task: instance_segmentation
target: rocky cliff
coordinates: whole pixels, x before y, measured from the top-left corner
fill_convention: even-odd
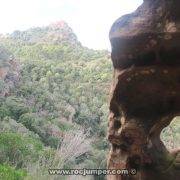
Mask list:
[[[148,180],[157,179],[161,180],[180,179],[180,155],[178,148],[172,152],[168,151],[160,139],[160,134],[163,128],[169,125],[173,118],[180,114],[180,23],[180,1],[176,0],[144,0],[143,4],[134,12],[118,19],[113,25],[110,31],[110,39],[112,47],[112,60],[114,68],[114,77],[111,90],[108,139],[112,145],[109,155],[108,166],[109,169],[126,169],[133,170],[133,173],[127,176],[120,175],[107,177],[110,180]],[[134,168],[136,172],[134,176]]]

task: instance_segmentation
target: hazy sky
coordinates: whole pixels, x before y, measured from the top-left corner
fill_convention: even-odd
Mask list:
[[[0,33],[10,33],[15,30],[24,30],[31,27],[36,26],[48,25],[49,24],[61,20],[65,20],[72,28],[78,37],[82,44],[90,48],[98,49],[109,48],[109,41],[108,36],[109,30],[112,24],[116,19],[122,15],[133,11],[141,4],[143,0],[0,0],[0,23],[1,21]]]

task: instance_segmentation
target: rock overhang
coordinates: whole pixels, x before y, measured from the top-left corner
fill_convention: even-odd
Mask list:
[[[168,151],[161,141],[159,136],[163,128],[167,126],[175,116],[180,115],[180,24],[180,14],[179,10],[180,5],[180,1],[176,0],[169,1],[167,0],[146,0],[135,12],[124,16],[115,21],[110,31],[109,37],[111,42],[112,50],[111,56],[114,68],[114,79],[112,84],[110,106],[109,125],[108,138],[112,145],[108,165],[109,168],[136,168],[138,172],[135,177],[113,176],[109,176],[109,179],[130,179],[132,178],[136,180],[141,179],[167,179],[171,178],[176,179],[180,179],[180,172],[177,167],[178,157],[178,150],[176,156]],[[137,160],[137,164],[133,162]]]

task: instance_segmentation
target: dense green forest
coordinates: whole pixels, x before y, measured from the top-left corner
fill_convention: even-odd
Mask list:
[[[83,47],[70,27],[64,21],[45,27],[32,28],[25,31],[15,31],[14,33],[0,36],[0,180],[19,180],[23,179],[32,180],[36,179],[41,180],[62,179],[66,179],[67,177],[48,176],[48,168],[74,168],[88,168],[92,169],[101,168],[106,168],[106,158],[109,144],[106,139],[108,108],[108,97],[112,75],[112,66],[108,50],[94,50]],[[85,177],[88,179],[104,179],[104,177],[97,177]],[[180,131],[180,126],[172,126],[176,132]],[[86,178],[84,177],[76,177],[78,180]],[[68,177],[70,179],[76,178],[74,177]],[[166,136],[168,132],[164,132]],[[178,136],[178,132],[174,135]]]
[[[60,22],[46,27],[34,28],[22,32],[18,31],[5,36],[1,34],[0,41],[0,73],[1,77],[0,84],[0,132],[1,130],[0,139],[0,176],[4,179],[55,179],[56,177],[48,176],[47,168],[106,168],[106,158],[108,145],[106,140],[107,118],[108,109],[107,104],[112,71],[111,63],[108,51],[100,51],[92,50],[82,46],[70,27],[64,22]]]

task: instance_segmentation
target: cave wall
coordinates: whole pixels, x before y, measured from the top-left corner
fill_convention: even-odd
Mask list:
[[[169,125],[173,118],[180,114],[180,10],[180,0],[144,0],[143,4],[133,13],[123,16],[114,22],[109,34],[112,50],[111,56],[114,69],[114,73],[110,97],[108,135],[108,139],[111,144],[111,149],[109,153],[108,164],[108,169],[129,169],[129,175],[109,175],[108,180],[148,180],[157,179],[161,180],[180,179],[180,150],[176,149],[171,152],[168,151],[160,139],[160,134],[163,128]]]

